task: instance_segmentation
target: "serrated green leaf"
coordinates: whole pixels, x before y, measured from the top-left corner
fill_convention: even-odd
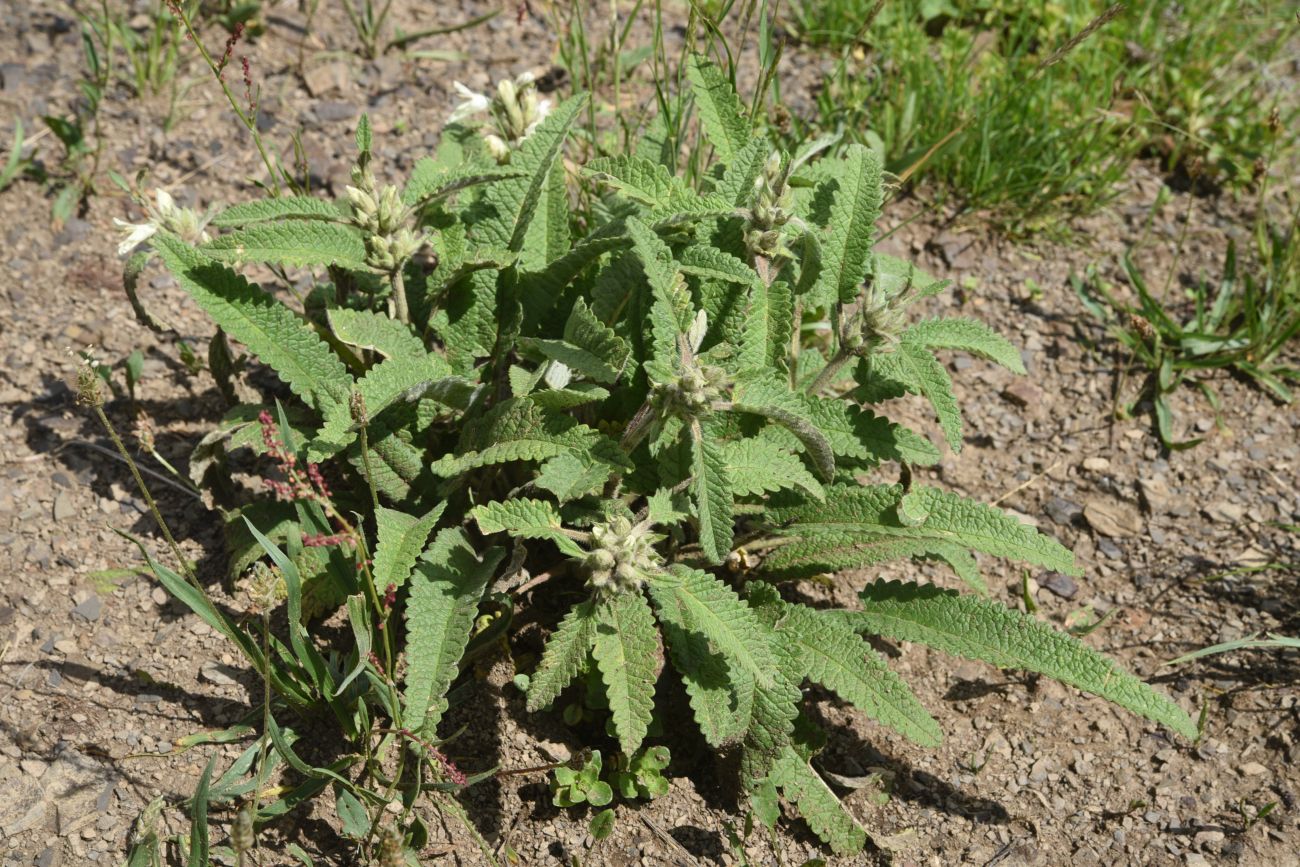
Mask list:
[[[474,227],[480,241],[500,246],[521,254],[521,263],[527,270],[538,270],[548,264],[543,251],[528,251],[523,248],[528,229],[541,198],[550,170],[556,163],[571,125],[588,98],[580,93],[558,105],[511,156],[511,167],[525,173],[520,176],[499,180],[485,189],[484,200],[493,209],[492,216],[476,222]]]
[[[686,247],[680,254],[680,271],[699,277],[729,282],[748,287],[759,283],[757,274],[749,265],[740,259],[711,245],[705,244],[697,244]]]
[[[692,468],[693,478],[691,488],[695,499],[700,543],[706,558],[713,563],[721,563],[730,552],[734,522],[732,489],[727,474],[725,460],[717,444],[704,436],[700,423],[692,422]]]
[[[836,456],[848,458],[854,462],[873,466],[880,461],[899,461],[918,466],[937,464],[941,456],[938,450],[929,440],[910,430],[842,400],[807,397],[806,401],[813,421],[827,437]]]
[[[346,402],[351,386],[351,378],[342,362],[302,319],[262,290],[220,264],[213,262],[172,236],[160,235],[153,241],[164,264],[181,285],[227,334],[244,344],[250,352],[266,364],[305,402],[318,410]]]
[[[793,331],[794,300],[789,285],[779,280],[767,286],[756,280],[750,294],[750,301],[739,351],[740,362],[743,367],[755,370],[785,370]]]
[[[882,200],[882,169],[879,155],[861,144],[852,144],[835,168],[833,182],[836,186],[829,216],[829,234],[820,239],[823,265],[821,280],[825,298],[849,304],[856,298],[871,267],[876,222],[879,218]]]
[[[513,398],[499,404],[485,416],[467,427],[462,435],[462,449],[453,455],[446,455],[433,463],[431,469],[440,476],[450,477],[477,467],[522,460],[539,461],[565,454],[615,466],[626,466],[626,458],[611,440],[568,416],[544,410],[529,398]]]
[[[611,468],[607,465],[585,461],[571,454],[563,454],[549,460],[544,463],[533,481],[538,488],[552,492],[561,504],[580,498],[599,489],[609,477]]]
[[[201,246],[201,251],[215,260],[227,262],[261,262],[297,266],[337,266],[352,270],[367,270],[365,244],[359,231],[350,225],[320,221],[285,220],[256,224],[229,232]]]
[[[917,642],[959,656],[985,661],[1003,668],[1015,668],[1038,672],[1106,699],[1137,714],[1165,725],[1192,740],[1198,736],[1197,726],[1178,705],[1075,638],[1038,621],[1031,616],[983,599],[962,595],[930,585],[898,582],[877,581],[859,594],[864,610],[849,617],[857,629],[899,640]]]
[[[372,572],[376,588],[382,591],[391,586],[399,588],[407,582],[428,537],[445,510],[446,504],[440,503],[424,515],[417,517],[396,510],[380,507],[375,513],[377,540],[373,556]]]
[[[524,341],[524,345],[535,349],[550,359],[564,364],[572,370],[596,381],[611,384],[617,381],[623,371],[629,356],[628,346],[616,333],[596,317],[583,299],[578,298],[566,324],[563,340],[535,339]]]
[[[930,539],[912,539],[858,531],[856,532],[812,534],[781,545],[770,552],[762,562],[761,569],[764,573],[780,579],[795,579],[859,568],[897,560],[934,554],[937,548],[946,544]]]
[[[757,136],[752,138],[728,161],[716,191],[723,200],[735,207],[746,207],[753,201],[756,182],[771,152],[770,143],[763,137]]]
[[[837,854],[848,855],[860,852],[866,843],[866,833],[847,812],[834,793],[806,759],[793,746],[786,746],[775,761],[770,778],[781,790],[785,798],[794,804],[800,815],[814,832]]]
[[[744,115],[744,110],[734,89],[721,70],[707,58],[697,54],[691,56],[687,68],[687,74],[703,129],[722,163],[730,163],[751,140],[751,125]]]
[[[874,266],[872,275],[873,285],[882,289],[890,296],[900,295],[909,291],[915,291],[917,299],[936,294],[946,288],[950,281],[938,281],[918,269],[911,261],[877,252],[874,256]]]
[[[901,384],[909,391],[923,396],[928,400],[935,412],[948,444],[954,453],[960,453],[963,444],[962,421],[959,407],[953,393],[951,380],[945,368],[927,348],[914,343],[902,342],[894,352],[872,356],[872,374]]]
[[[368,419],[375,420],[391,406],[402,400],[414,401],[428,391],[434,384],[450,377],[450,367],[437,356],[427,355],[423,357],[398,357],[386,359],[373,367],[354,385],[353,392],[362,395]],[[359,426],[353,419],[350,404],[334,404],[325,410],[325,422],[312,445],[314,455],[326,456],[334,453],[350,444],[356,437]]]
[[[572,608],[547,641],[540,664],[530,679],[527,696],[527,710],[535,712],[551,705],[564,689],[577,675],[584,665],[595,638],[596,621],[594,600],[588,599]]]
[[[620,155],[614,157],[593,159],[584,167],[583,172],[617,191],[625,197],[649,206],[662,206],[690,195],[684,183],[664,166],[636,156]]]
[[[432,157],[424,157],[417,161],[412,169],[402,195],[403,204],[409,207],[421,207],[425,204],[471,186],[522,176],[524,172],[514,167],[471,162],[456,167],[445,167]]]
[[[774,684],[776,663],[762,626],[753,612],[731,589],[706,573],[675,566],[672,572],[655,575],[647,585],[666,634],[673,664],[681,674],[695,717],[709,743],[718,746],[742,738],[748,727],[757,688]]]
[[[560,515],[554,506],[542,500],[518,498],[479,505],[470,510],[470,515],[478,524],[481,532],[487,535],[499,532],[505,532],[514,537],[547,539],[555,543],[563,553],[571,557],[581,557],[585,552],[564,533]]]
[[[661,654],[658,633],[653,614],[640,592],[621,593],[596,605],[592,654],[604,683],[616,734],[623,752],[630,756],[639,748],[646,735],[652,716],[655,686]]]
[[[818,501],[825,498],[824,488],[806,468],[800,459],[774,442],[752,438],[724,442],[721,447],[729,482],[735,496],[760,495],[796,487]]]
[[[992,361],[1022,376],[1026,373],[1019,351],[1009,341],[980,321],[961,318],[926,319],[909,327],[901,339],[932,350],[943,349],[963,351]]]
[[[236,204],[222,211],[212,218],[210,225],[219,228],[232,228],[259,223],[288,220],[312,220],[342,222],[348,221],[348,214],[339,203],[308,196],[286,196]]]
[[[627,223],[629,235],[633,242],[633,251],[642,268],[651,289],[650,329],[652,334],[653,359],[672,368],[679,356],[679,335],[685,334],[692,324],[694,312],[689,295],[679,273],[670,248],[650,229],[637,219],[629,219]]]
[[[916,698],[905,682],[888,667],[883,657],[864,642],[843,622],[803,605],[785,604],[777,628],[778,638],[783,636],[792,643],[800,660],[803,676],[829,689],[879,722],[897,731],[920,745],[934,747],[941,743],[942,734],[938,725]]]
[[[803,444],[820,476],[827,481],[834,478],[835,466],[834,450],[828,438],[813,419],[809,401],[804,395],[794,392],[775,378],[763,377],[743,380],[737,384],[733,394],[733,408],[737,411],[763,416],[787,429]]]
[[[767,519],[777,525],[788,524],[781,532],[802,538],[823,537],[839,538],[847,545],[860,541],[869,542],[883,536],[950,543],[1006,558],[1020,560],[1070,574],[1079,574],[1072,553],[1050,537],[992,507],[936,488],[917,486],[912,489],[927,517],[918,526],[907,526],[897,519],[896,507],[903,490],[899,485],[865,485],[855,487],[839,486],[828,489],[826,502],[768,509]]]
[[[327,313],[331,333],[342,343],[362,349],[374,351],[388,358],[423,358],[429,355],[427,348],[410,326],[386,315],[366,310],[357,310],[346,308],[330,308]]]
[[[458,670],[458,665],[470,636],[482,594],[503,554],[500,549],[491,548],[479,556],[462,529],[450,528],[440,532],[419,562],[410,580],[411,587],[407,610],[407,666],[404,695],[405,707],[403,723],[410,730],[432,737],[447,705],[446,693]]]

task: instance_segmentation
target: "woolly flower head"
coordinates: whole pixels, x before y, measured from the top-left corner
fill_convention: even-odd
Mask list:
[[[121,230],[123,237],[118,247],[118,255],[125,257],[161,230],[173,232],[188,243],[199,243],[209,240],[205,228],[210,218],[210,213],[201,214],[194,210],[178,206],[170,193],[166,189],[158,188],[154,190],[155,206],[145,205],[147,220],[142,223],[134,223],[114,218],[113,223]]]

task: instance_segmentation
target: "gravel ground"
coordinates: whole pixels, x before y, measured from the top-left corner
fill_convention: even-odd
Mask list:
[[[853,784],[840,793],[881,846],[843,864],[1300,864],[1297,655],[1245,652],[1172,668],[1160,663],[1191,649],[1267,630],[1300,635],[1296,588],[1300,514],[1300,413],[1221,373],[1210,378],[1224,405],[1221,419],[1189,388],[1176,399],[1177,423],[1207,441],[1193,450],[1162,455],[1147,418],[1113,422],[1118,356],[1072,292],[1067,278],[1092,263],[1123,288],[1119,255],[1129,245],[1155,285],[1217,275],[1229,239],[1245,233],[1242,202],[1175,193],[1153,210],[1163,179],[1139,165],[1108,212],[1077,223],[1070,245],[1013,245],[948,220],[922,189],[887,210],[888,224],[925,212],[884,243],[959,287],[931,303],[988,321],[1023,348],[1030,376],[1020,380],[975,358],[948,359],[968,416],[966,447],[930,472],[940,485],[1009,509],[1075,549],[1086,576],[1029,575],[1040,618],[1058,623],[1109,616],[1086,640],[1170,692],[1190,713],[1206,708],[1206,736],[1197,746],[1049,680],[941,658],[920,647],[881,645],[946,731],[943,748],[921,751],[823,694],[816,707],[831,736],[819,766]],[[143,292],[176,331],[159,337],[137,324],[122,293],[112,218],[139,216],[109,184],[61,229],[48,224],[48,190],[23,180],[0,195],[5,280],[0,285],[0,545],[10,567],[0,583],[0,785],[0,865],[119,863],[138,811],[159,793],[175,802],[191,794],[210,752],[170,755],[175,738],[235,722],[259,690],[220,638],[170,600],[144,572],[138,550],[114,531],[137,534],[162,557],[162,539],[107,440],[73,400],[69,351],[91,347],[115,363],[139,347],[146,355],[137,416],[125,398],[107,407],[122,430],[152,429],[161,454],[178,467],[224,408],[209,377],[189,375],[177,358],[180,339],[201,347],[211,326],[160,270],[146,272]],[[451,79],[484,89],[492,78],[552,64],[556,44],[541,18],[509,15],[437,44],[467,59],[363,62],[331,50],[350,47],[346,19],[325,10],[302,49],[296,10],[284,3],[271,9],[268,32],[250,48],[272,143],[283,147],[298,128],[316,181],[337,194],[351,164],[351,132],[363,108],[376,123],[378,165],[402,172],[431,147],[451,102]],[[593,846],[583,813],[552,808],[542,774],[503,777],[460,797],[471,820],[490,845],[526,864],[740,864],[795,864],[826,855],[799,822],[783,822],[774,841],[756,833],[737,850],[727,843],[737,807],[730,766],[688,737],[672,740],[671,792],[641,808],[621,807],[614,835]],[[163,105],[114,91],[105,105],[103,168],[131,175],[145,167],[183,201],[205,206],[253,198],[254,154],[208,83],[196,78],[175,128],[162,130]],[[452,711],[447,726],[474,725],[451,749],[461,766],[518,768],[563,759],[585,741],[553,714],[527,714],[506,657],[482,662],[472,698]],[[0,101],[35,131],[42,113],[66,111],[75,97],[78,39],[69,14],[50,4],[3,3],[11,24],[0,36]],[[191,494],[159,483],[154,492],[186,551],[219,596],[225,568],[216,516]],[[324,863],[350,863],[332,831],[333,805],[322,802],[264,837],[268,864],[287,863],[283,846],[295,840]],[[488,863],[455,819],[433,819],[426,863]],[[908,564],[803,589],[810,600],[844,602],[876,575],[949,577]],[[466,3],[416,17],[413,4],[397,4],[406,29],[462,20],[489,5]],[[1021,571],[991,559],[982,563],[996,593],[1013,606],[1021,600]],[[920,406],[902,400],[888,412],[928,432],[934,425]],[[533,623],[514,638],[514,656],[538,651],[545,629]],[[800,105],[799,65],[814,63],[795,54],[788,93]],[[1226,571],[1268,563],[1293,565],[1223,577]],[[227,816],[213,816],[215,840],[224,841]],[[47,137],[38,150],[52,169],[55,150]],[[172,832],[185,827],[180,812],[167,812]]]

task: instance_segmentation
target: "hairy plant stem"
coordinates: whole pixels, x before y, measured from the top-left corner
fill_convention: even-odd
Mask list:
[[[374,475],[369,454],[368,431],[368,424],[360,424],[359,429],[360,448],[367,484],[370,491],[373,508],[377,515],[380,505],[377,490],[374,480]]]
[[[809,394],[814,396],[831,383],[845,364],[856,356],[853,352],[841,347],[830,360],[810,385],[807,390]]]
[[[410,317],[402,270],[400,265],[390,273],[395,310],[397,319],[404,324],[409,324]]]

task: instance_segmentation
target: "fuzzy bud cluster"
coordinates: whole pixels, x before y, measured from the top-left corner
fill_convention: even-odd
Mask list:
[[[786,253],[781,242],[781,231],[791,218],[792,214],[789,188],[787,182],[787,171],[783,166],[780,153],[775,151],[769,157],[755,183],[754,197],[745,229],[745,243],[752,254],[772,258]]]
[[[367,254],[366,263],[375,269],[391,273],[399,269],[403,263],[418,251],[424,241],[406,225],[412,213],[402,202],[397,187],[392,184],[379,187],[373,174],[365,163],[353,167],[352,174],[354,185],[347,187],[346,191],[352,211],[352,222],[364,232]]]
[[[617,516],[592,528],[593,548],[583,561],[588,577],[588,584],[596,592],[610,594],[633,592],[640,588],[647,571],[658,571],[663,561],[653,545],[663,537],[649,531],[649,525],[645,523],[635,525],[626,516]]]
[[[454,82],[454,87],[463,99],[450,117],[449,122],[458,123],[466,120],[472,115],[486,112],[492,117],[492,131],[483,133],[484,143],[497,163],[508,163],[512,151],[540,125],[550,112],[550,100],[539,98],[535,76],[528,71],[513,79],[500,80],[492,97],[472,91],[458,82]]]
[[[860,327],[856,334],[850,334],[850,348],[868,352],[874,351],[891,352],[897,349],[901,335],[907,324],[905,311],[907,293],[890,293],[878,286],[873,286],[866,291],[860,313]]]
[[[676,378],[656,387],[654,397],[656,407],[663,416],[675,416],[688,419],[700,416],[722,395],[718,382],[721,378],[721,371],[711,368],[706,368],[696,364],[684,366]]]

